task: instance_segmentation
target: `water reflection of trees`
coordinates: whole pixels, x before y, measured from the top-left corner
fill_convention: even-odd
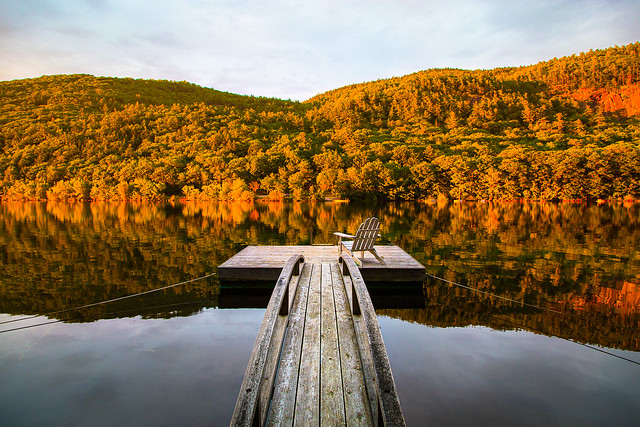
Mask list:
[[[392,309],[376,310],[379,314],[425,325],[441,327],[463,327],[477,325],[488,326],[498,330],[506,330],[521,329],[572,340],[582,343],[590,343],[612,348],[640,351],[640,310],[637,305],[635,310],[616,311],[614,307],[601,305],[596,303],[578,307],[562,302],[545,307],[565,314],[538,309],[453,287],[431,281],[425,289],[426,309]]]
[[[484,291],[543,307],[573,313],[569,317],[525,307],[457,288],[430,281],[426,283],[427,302],[433,302],[425,311],[399,311],[387,314],[430,325],[446,326],[487,325],[498,328],[516,328],[520,325],[535,331],[613,347],[638,350],[640,330],[640,252],[639,209],[638,205],[602,205],[535,203],[497,203],[433,206],[418,213],[411,232],[402,235],[398,242],[423,263],[431,274]]]
[[[639,205],[612,204],[601,205],[536,203],[421,204],[417,203],[366,205],[334,203],[66,203],[0,203],[0,310],[5,313],[42,314],[164,286],[207,274],[246,245],[331,243],[333,231],[352,231],[368,216],[377,215],[383,222],[383,241],[398,244],[425,265],[428,273],[483,290],[532,304],[580,313],[588,324],[499,302],[486,300],[436,283],[426,282],[427,309],[392,314],[417,322],[441,326],[475,324],[510,328],[509,323],[543,326],[543,332],[625,348],[638,348],[637,336],[640,329],[640,254]],[[171,289],[155,296],[108,307],[93,307],[92,316],[113,312],[166,316],[192,313],[199,308],[191,306],[142,313],[142,307],[203,301],[202,306],[214,304],[218,288],[216,280]],[[499,315],[516,317],[502,320],[495,318]]]

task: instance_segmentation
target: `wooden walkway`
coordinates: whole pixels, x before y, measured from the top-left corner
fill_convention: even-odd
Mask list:
[[[308,263],[336,262],[339,256],[338,247],[330,245],[309,245],[305,246],[248,246],[218,267],[218,276],[225,286],[228,282],[259,281],[276,281],[285,264],[290,257],[296,255],[303,255]],[[395,245],[376,246],[376,251],[385,259],[386,265],[379,263],[371,254],[365,253],[360,271],[366,283],[381,282],[401,282],[410,283],[423,282],[425,278],[425,267],[399,247]],[[229,287],[236,286],[232,283]]]
[[[363,280],[356,265],[349,256],[340,257],[339,262],[324,262],[306,263],[302,255],[291,257],[284,266],[274,289],[249,361],[230,425],[300,425],[319,426],[352,425],[356,426],[405,425],[391,370],[374,309]]]

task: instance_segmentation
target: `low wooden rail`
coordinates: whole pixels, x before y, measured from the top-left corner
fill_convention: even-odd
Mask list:
[[[252,351],[231,422],[232,426],[277,425],[327,425],[404,426],[405,424],[388,358],[374,309],[360,272],[351,257],[344,255],[339,258],[339,262],[306,264],[303,256],[294,256],[288,260],[276,284]]]
[[[233,414],[231,425],[247,426],[264,425],[267,417],[272,390],[286,328],[290,306],[290,285],[291,279],[294,275],[299,277],[305,258],[301,255],[290,257],[285,265],[278,279],[267,308],[250,358]]]
[[[373,417],[377,420],[377,425],[392,426],[404,426],[405,422],[390,364],[373,305],[364,281],[356,264],[350,256],[340,255],[339,262],[342,266],[342,272],[345,277],[345,287],[351,286],[351,306],[362,363]]]

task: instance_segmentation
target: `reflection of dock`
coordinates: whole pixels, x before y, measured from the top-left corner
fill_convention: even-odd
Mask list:
[[[275,281],[278,277],[288,259],[295,255],[303,255],[308,263],[329,262],[336,262],[338,258],[338,251],[337,246],[312,246],[248,246],[218,267],[218,275],[224,287],[233,287],[241,284],[236,282],[259,281]],[[369,287],[373,283],[383,284],[398,283],[422,283],[425,278],[425,268],[412,257],[399,247],[394,245],[376,246],[376,251],[385,259],[386,265],[382,265],[370,254],[365,255],[360,272]]]
[[[349,256],[340,257],[339,263],[319,261],[305,263],[305,256],[293,256],[283,265],[272,294],[247,367],[232,419],[231,425],[347,425],[405,425],[393,377],[373,306],[360,271]]]

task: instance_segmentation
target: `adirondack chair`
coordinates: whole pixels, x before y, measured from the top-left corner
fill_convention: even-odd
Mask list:
[[[374,247],[375,242],[378,237],[380,237],[380,222],[377,218],[373,217],[371,218],[367,218],[359,227],[354,236],[344,233],[336,232],[333,234],[339,238],[338,242],[339,252],[341,255],[343,247],[348,252],[359,266],[362,266],[362,261],[355,256],[354,252],[360,251],[363,259],[366,251],[371,252],[374,256],[381,264],[386,265],[386,263],[382,257],[378,255]],[[351,239],[346,241],[342,239]]]

